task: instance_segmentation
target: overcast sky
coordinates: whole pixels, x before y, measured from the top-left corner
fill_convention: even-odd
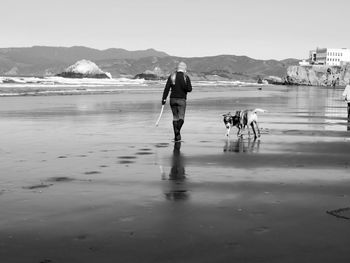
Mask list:
[[[102,0],[95,1],[84,0],[1,0],[0,31],[0,47],[23,47],[36,45],[65,46],[81,45],[99,49],[114,48],[123,48],[129,50],[138,50],[152,48],[166,52],[170,55],[188,57],[225,54],[244,55],[259,59],[267,59],[304,58],[308,56],[308,51],[317,47],[350,47],[350,1],[346,0],[218,0]]]

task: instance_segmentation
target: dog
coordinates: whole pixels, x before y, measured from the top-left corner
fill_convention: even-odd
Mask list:
[[[267,111],[262,109],[256,108],[258,109],[250,110],[236,111],[235,115],[231,115],[231,113],[223,114],[223,119],[226,129],[227,129],[226,136],[229,137],[229,134],[232,127],[237,127],[238,130],[237,135],[238,137],[243,136],[242,132],[247,126],[248,130],[248,135],[250,138],[250,131],[249,126],[251,126],[254,133],[254,138],[260,137],[260,130],[258,126],[257,119],[257,113],[260,112],[265,112]]]

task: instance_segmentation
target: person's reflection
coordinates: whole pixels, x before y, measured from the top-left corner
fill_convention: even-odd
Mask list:
[[[245,142],[242,137],[239,137],[237,140],[233,141],[226,140],[223,151],[226,152],[246,153],[251,152],[259,152],[260,146],[260,140],[259,140],[248,138]]]
[[[170,182],[168,191],[165,192],[165,196],[167,200],[173,201],[186,200],[188,199],[188,192],[186,188],[186,184],[185,179],[186,181],[185,166],[185,161],[183,156],[180,151],[181,146],[181,142],[176,142],[174,145],[173,153],[172,158],[172,164],[169,175],[169,182]]]

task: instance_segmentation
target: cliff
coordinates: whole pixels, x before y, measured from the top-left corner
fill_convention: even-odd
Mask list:
[[[348,84],[350,79],[350,65],[342,66],[343,67],[337,66],[313,65],[311,66],[289,66],[287,69],[287,75],[285,78],[285,84],[290,85],[301,85],[324,86],[340,85],[342,86]]]

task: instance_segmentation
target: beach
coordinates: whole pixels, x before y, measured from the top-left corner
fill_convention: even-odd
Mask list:
[[[185,122],[182,132],[183,142],[174,144],[171,124],[172,116],[168,102],[158,127],[154,127],[161,108],[162,83],[140,89],[123,89],[106,94],[84,94],[69,96],[13,96],[0,98],[0,152],[1,156],[0,215],[0,261],[5,263],[108,262],[305,262],[350,262],[347,243],[350,233],[350,158],[350,134],[346,111],[346,105],[341,96],[342,88],[291,86],[258,86],[194,85],[193,92],[189,93]],[[268,111],[258,115],[261,138],[254,140],[245,133],[242,139],[237,138],[234,128],[229,139],[225,137],[226,130],[222,120],[222,114],[248,108],[260,108]]]

